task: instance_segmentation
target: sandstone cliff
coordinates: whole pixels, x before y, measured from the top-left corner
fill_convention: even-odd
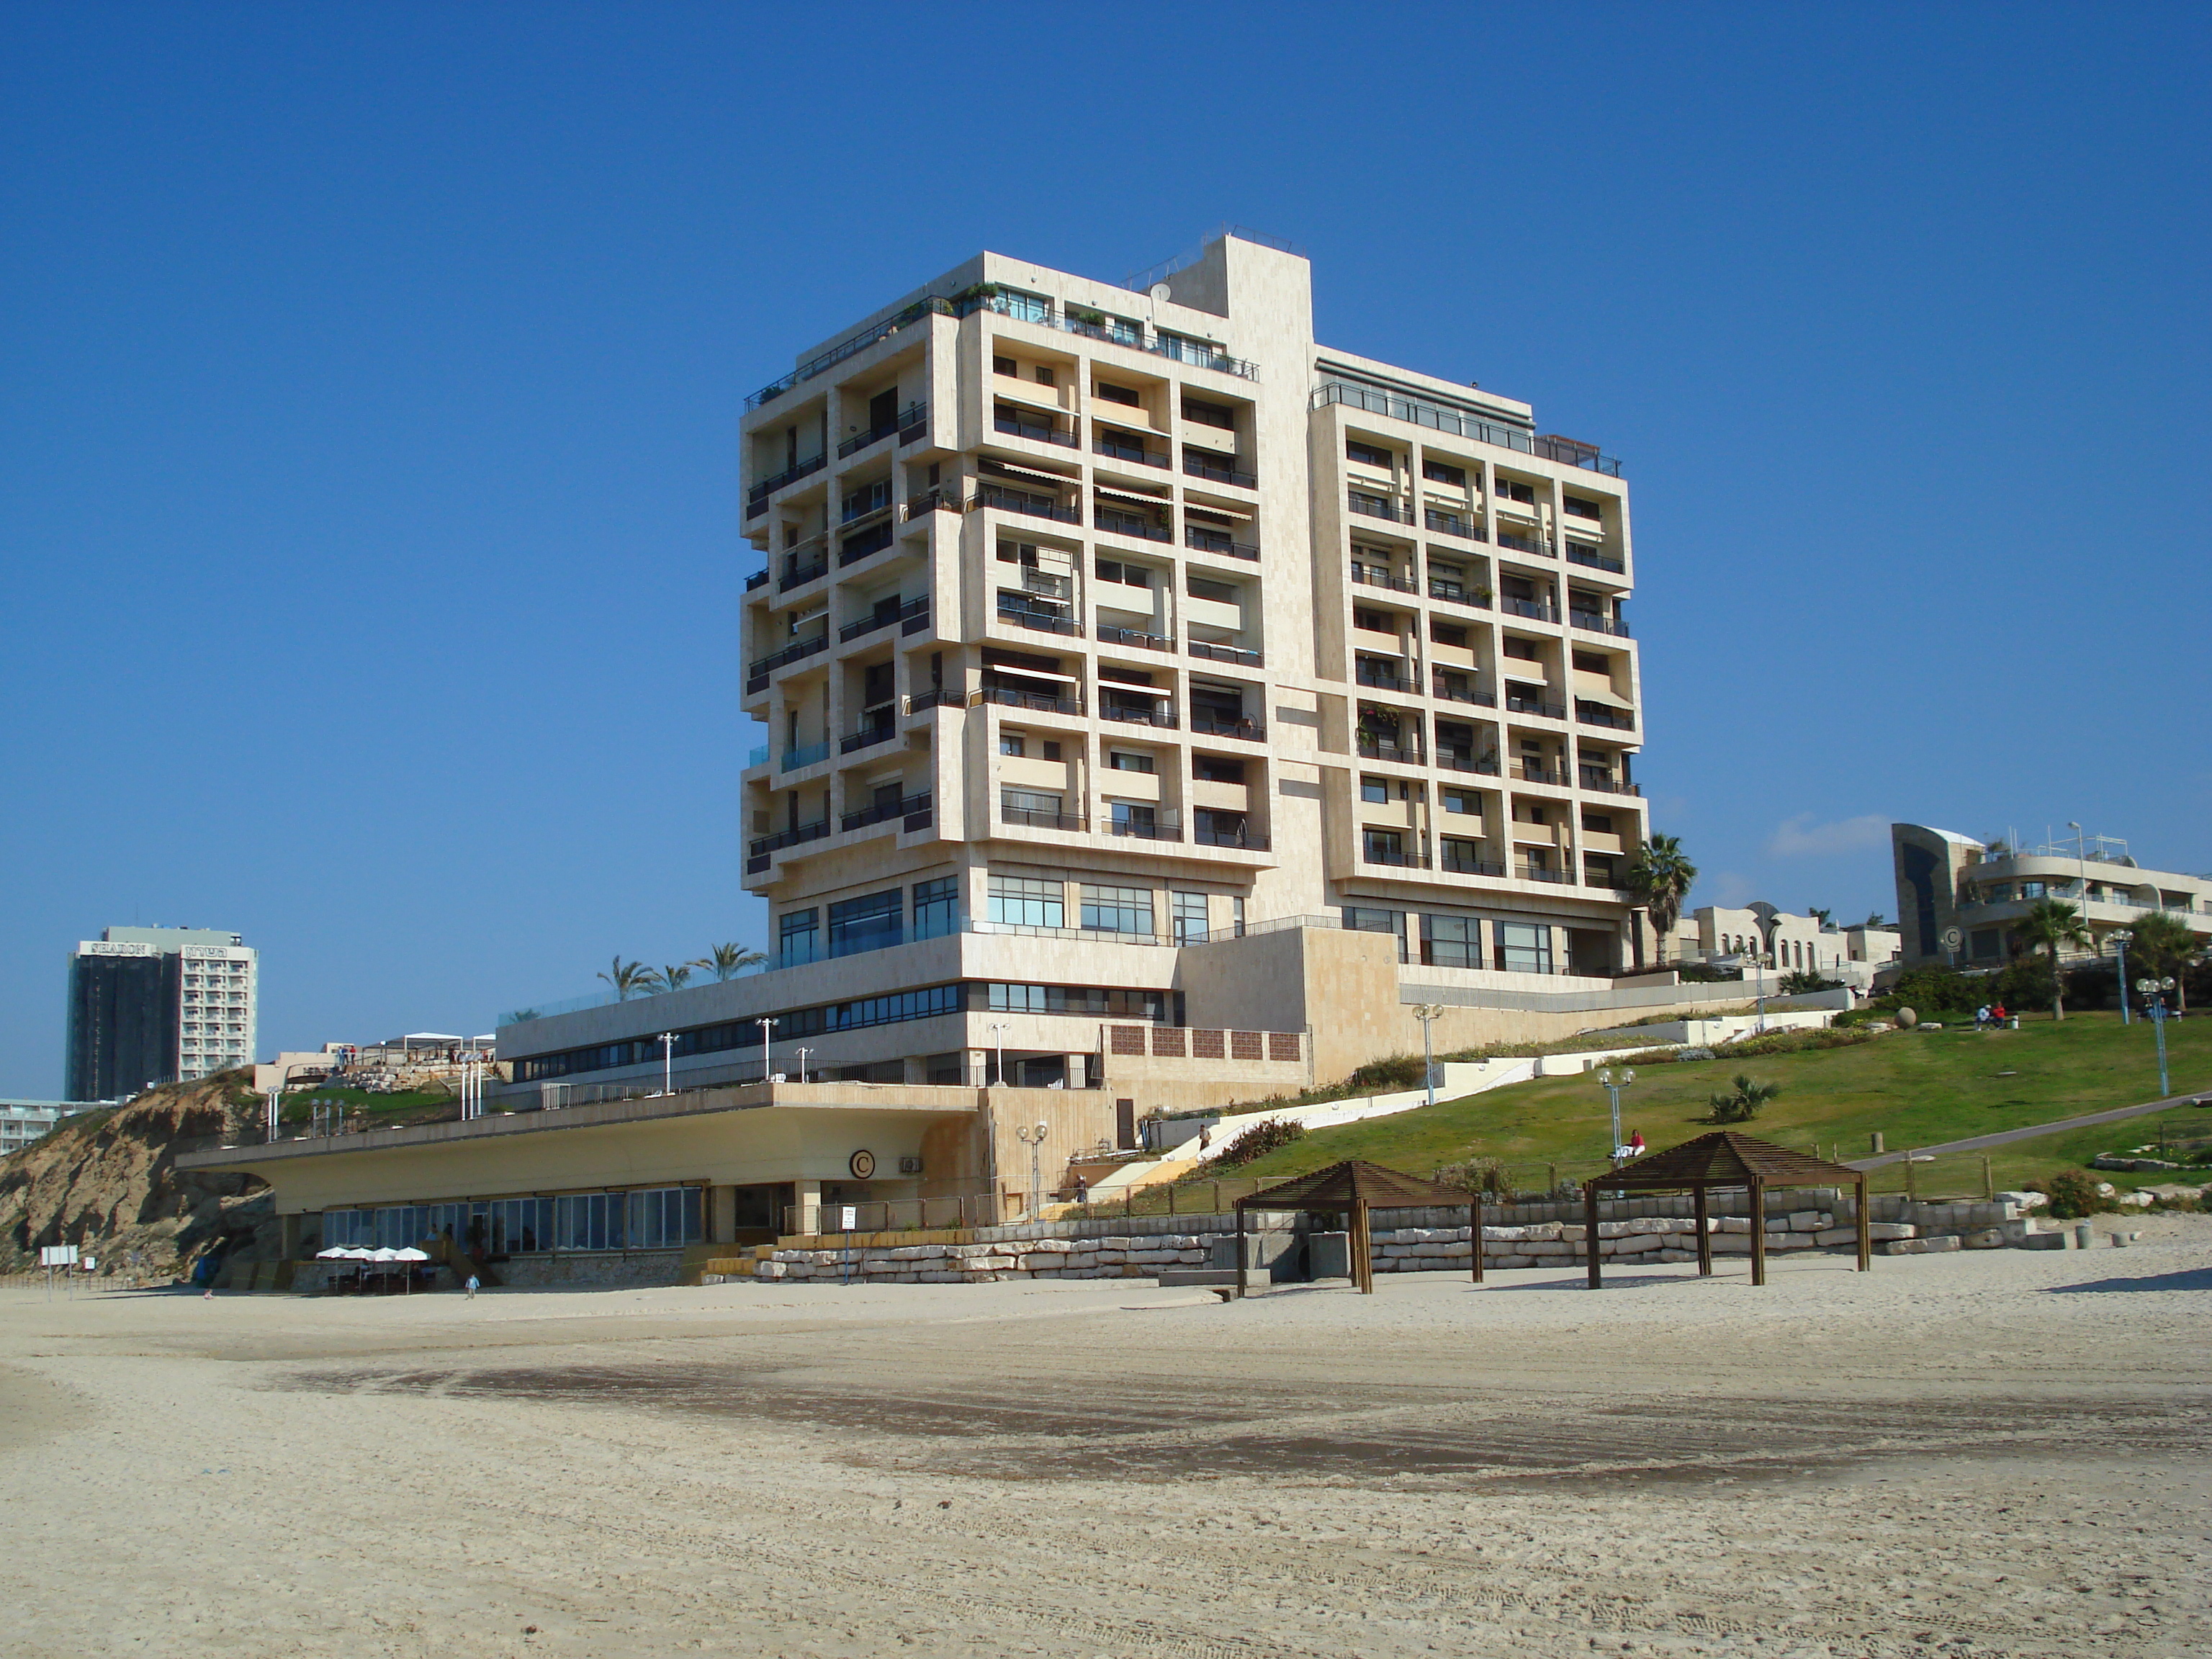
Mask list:
[[[65,1122],[43,1139],[0,1162],[0,1273],[35,1267],[41,1245],[73,1243],[98,1261],[100,1270],[157,1277],[185,1273],[209,1251],[254,1245],[253,1255],[271,1255],[276,1225],[266,1189],[254,1176],[177,1172],[175,1155],[260,1120],[261,1105],[245,1073],[233,1073],[151,1091],[123,1106]]]

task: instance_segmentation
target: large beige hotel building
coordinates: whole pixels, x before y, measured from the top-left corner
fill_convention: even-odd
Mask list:
[[[744,770],[744,882],[771,905],[769,972],[661,996],[508,1022],[499,1038],[519,1091],[574,1103],[634,1079],[802,1076],[911,1085],[1149,1085],[1150,1104],[1268,1092],[1419,1044],[1409,1006],[1444,1005],[1439,1042],[1592,1024],[1648,954],[1623,873],[1647,826],[1632,761],[1641,737],[1628,496],[1617,465],[1594,446],[1543,433],[1529,404],[1317,344],[1306,258],[1235,232],[1188,260],[1120,287],[986,252],[799,355],[796,368],[746,400],[743,532],[763,560],[743,596],[743,706],[769,733]]]

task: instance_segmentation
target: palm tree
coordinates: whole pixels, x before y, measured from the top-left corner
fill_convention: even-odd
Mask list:
[[[693,964],[674,964],[660,969],[654,976],[658,990],[671,992],[683,988],[690,977]]]
[[[726,981],[739,974],[766,964],[769,959],[765,952],[750,950],[733,943],[726,943],[713,946],[709,956],[695,961],[690,965],[714,972],[718,981]]]
[[[1886,925],[1882,913],[1877,911],[1869,914],[1863,926],[1869,928],[1880,928]]]
[[[2040,949],[2050,957],[2054,1018],[2062,1021],[2065,1018],[2063,1000],[2063,981],[2059,965],[2060,953],[2066,948],[2089,948],[2091,939],[2082,925],[2075,905],[2046,897],[2035,902],[2016,927],[2021,945],[2031,954]]]
[[[1807,915],[1812,918],[1825,929],[1832,921],[1832,909],[1817,907],[1808,907]]]
[[[1682,852],[1678,837],[1653,834],[1638,850],[1627,872],[1630,890],[1648,911],[1657,940],[1660,960],[1663,963],[1666,941],[1679,921],[1682,902],[1690,891],[1698,872]]]
[[[627,1000],[633,995],[649,991],[656,979],[655,971],[635,961],[625,962],[617,953],[612,960],[611,969],[600,972],[598,976],[610,983],[617,993],[618,1000]]]
[[[1778,1096],[1782,1087],[1778,1084],[1753,1082],[1746,1074],[1736,1075],[1731,1093],[1717,1093],[1710,1097],[1711,1121],[1717,1123],[1746,1122],[1753,1120],[1761,1108]]]
[[[2185,969],[2203,948],[2186,924],[2164,911],[2146,912],[2131,924],[2132,939],[2128,947],[2130,956],[2151,977],[2173,976],[2177,984],[2178,1006],[2185,1011]]]

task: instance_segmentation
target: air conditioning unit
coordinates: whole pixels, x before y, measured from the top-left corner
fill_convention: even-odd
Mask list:
[[[898,1159],[899,1173],[907,1176],[919,1176],[922,1171],[922,1159],[917,1156],[902,1156]]]

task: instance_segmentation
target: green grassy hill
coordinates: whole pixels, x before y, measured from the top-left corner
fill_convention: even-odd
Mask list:
[[[1624,1133],[1640,1130],[1651,1148],[1662,1149],[1709,1129],[1707,1100],[1741,1072],[1783,1089],[1747,1132],[1850,1159],[1868,1155],[1871,1132],[1881,1130],[1892,1152],[2156,1098],[2159,1093],[2154,1032],[2147,1022],[2123,1027],[2117,1013],[2079,1013],[2059,1023],[2032,1018],[2017,1031],[1976,1033],[1970,1029],[1886,1035],[1856,1046],[1761,1057],[1643,1065],[1623,1097]],[[1602,1172],[1610,1134],[1608,1099],[1590,1073],[1530,1082],[1341,1128],[1319,1131],[1232,1173],[1275,1180],[1356,1157],[1425,1176],[1440,1164],[1492,1157],[1508,1164],[1515,1185],[1526,1191]],[[2000,1188],[2084,1162],[2097,1153],[2156,1141],[2163,1121],[2171,1132],[2212,1137],[2212,1109],[2168,1114],[1993,1149],[1992,1172]],[[2212,1015],[2166,1024],[2173,1091],[2212,1090]],[[1943,1159],[1914,1171],[1921,1194],[1978,1192],[1984,1177],[1979,1153]],[[1904,1168],[1890,1165],[1875,1175],[1878,1191],[1902,1188]],[[2122,1188],[2185,1177],[2113,1176]]]

